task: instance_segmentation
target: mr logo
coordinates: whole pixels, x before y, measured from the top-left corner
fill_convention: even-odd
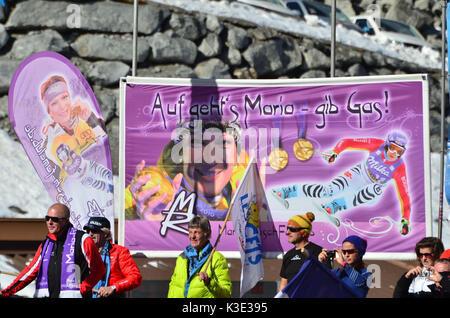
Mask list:
[[[194,216],[194,210],[196,197],[196,193],[193,192],[187,196],[187,191],[181,191],[174,200],[169,210],[162,211],[162,214],[167,215],[161,223],[160,235],[164,237],[169,229],[170,229],[187,234],[190,233],[186,229],[177,225],[188,223]]]

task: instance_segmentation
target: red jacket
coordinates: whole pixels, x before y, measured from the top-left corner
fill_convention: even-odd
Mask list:
[[[113,243],[110,252],[110,265],[111,263],[110,275],[108,283],[108,286],[115,285],[117,294],[123,293],[138,287],[142,281],[142,277],[140,271],[138,267],[134,261],[128,249],[122,246]]]
[[[75,263],[81,267],[81,282],[79,286],[80,291],[83,296],[90,296],[90,292],[97,282],[101,279],[105,272],[105,267],[97,248],[91,237],[82,231],[77,231],[76,237],[75,254]],[[7,297],[13,295],[28,285],[37,278],[38,273],[41,263],[42,258],[41,251],[45,241],[38,246],[39,247],[30,263],[16,278],[9,286],[2,290],[1,296]],[[48,234],[47,237],[54,241],[61,240],[61,235],[57,236],[53,234]],[[50,273],[53,275],[60,275],[60,273]],[[60,293],[57,289],[56,294]],[[63,248],[62,244],[60,248]]]

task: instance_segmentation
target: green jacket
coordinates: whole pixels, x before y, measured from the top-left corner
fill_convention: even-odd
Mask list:
[[[208,267],[207,272],[210,282],[208,286],[205,286],[204,282],[199,280],[197,275],[193,275],[190,283],[187,298],[227,298],[231,297],[231,282],[227,262],[224,256],[218,252],[214,252],[212,259]],[[188,277],[188,260],[184,252],[177,258],[175,268],[169,286],[168,298],[184,298],[184,293],[186,284]],[[201,267],[201,271],[204,271],[206,264]]]

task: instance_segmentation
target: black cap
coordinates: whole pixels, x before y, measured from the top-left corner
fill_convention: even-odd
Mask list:
[[[83,228],[85,231],[90,230],[99,230],[102,228],[106,228],[110,229],[110,223],[108,219],[104,217],[91,217],[88,222]]]

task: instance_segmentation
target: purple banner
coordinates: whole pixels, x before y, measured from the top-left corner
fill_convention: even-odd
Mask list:
[[[212,220],[214,238],[220,230],[230,202],[250,157],[257,159],[274,225],[262,222],[261,237],[264,251],[279,251],[280,242],[284,252],[292,247],[285,238],[286,224],[290,217],[310,211],[316,215],[310,240],[328,249],[341,245],[345,237],[355,234],[368,239],[368,253],[389,253],[393,255],[413,252],[415,243],[427,234],[427,215],[429,211],[427,158],[428,152],[427,108],[426,83],[420,76],[326,80],[310,82],[289,80],[281,81],[231,81],[148,79],[134,83],[131,77],[121,91],[125,93],[124,161],[125,213],[124,240],[127,247],[133,250],[154,251],[180,251],[188,244],[187,223],[194,214],[205,214]],[[239,251],[230,221],[218,247],[223,251]]]
[[[20,141],[52,200],[66,204],[71,209],[71,223],[77,228],[81,230],[91,216],[104,216],[114,222],[113,177],[109,143],[102,114],[91,87],[75,66],[63,56],[53,52],[40,52],[29,57],[21,64],[14,74],[9,91],[9,112],[12,125]],[[42,211],[43,217],[47,211]]]

